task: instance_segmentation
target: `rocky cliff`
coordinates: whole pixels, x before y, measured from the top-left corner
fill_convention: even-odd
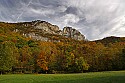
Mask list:
[[[66,38],[71,38],[77,40],[84,40],[85,39],[84,35],[81,34],[78,30],[74,29],[71,27],[64,27],[63,30],[63,36],[68,37]]]
[[[60,30],[58,26],[54,25],[51,24],[45,21],[35,20],[37,21],[27,22],[18,23],[19,26],[21,26],[14,30],[17,32],[19,32],[23,34],[24,36],[32,38],[36,40],[46,41],[50,41],[51,40],[51,36],[61,36],[67,38],[69,38],[77,40],[85,40],[84,34],[83,36],[78,30],[74,29],[71,27],[64,27],[63,30]],[[48,36],[49,34],[49,38]]]

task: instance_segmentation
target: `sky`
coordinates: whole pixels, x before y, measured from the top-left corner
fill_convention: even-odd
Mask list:
[[[9,22],[20,22],[37,20],[41,20],[49,22],[60,27],[60,29],[63,29],[63,27],[68,26],[72,27],[78,30],[84,35],[85,35],[86,39],[91,40],[95,40],[110,36],[125,37],[125,0],[0,0],[0,21]]]

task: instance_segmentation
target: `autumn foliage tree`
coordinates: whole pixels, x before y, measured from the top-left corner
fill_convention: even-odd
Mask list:
[[[41,33],[39,34],[41,35],[48,38],[48,41],[41,41],[35,40],[31,38],[27,38],[23,35],[27,35],[25,33],[31,33],[28,31],[34,32],[39,30],[35,29],[34,29],[30,27],[22,26],[21,27],[21,23],[16,24],[10,23],[6,23],[0,22],[0,72],[3,73],[11,72],[12,73],[45,73],[43,72],[52,73],[57,73],[61,72],[66,73],[76,73],[81,72],[98,71],[125,70],[125,38],[115,37],[110,37],[95,41],[78,41],[70,38],[66,38],[60,35],[45,34]],[[16,32],[17,29],[20,32]],[[24,33],[23,32],[24,29]]]

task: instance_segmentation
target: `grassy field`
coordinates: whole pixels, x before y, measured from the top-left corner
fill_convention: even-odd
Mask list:
[[[16,75],[18,74],[6,75],[0,75],[0,83],[125,83],[125,71],[113,71],[109,72],[100,72],[88,73],[72,74],[22,74]]]

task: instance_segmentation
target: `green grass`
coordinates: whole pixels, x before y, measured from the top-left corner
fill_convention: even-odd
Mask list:
[[[0,83],[125,83],[125,71],[113,71],[109,72],[102,72],[88,73],[72,74],[22,74],[16,75],[18,74],[6,75],[0,75]]]

